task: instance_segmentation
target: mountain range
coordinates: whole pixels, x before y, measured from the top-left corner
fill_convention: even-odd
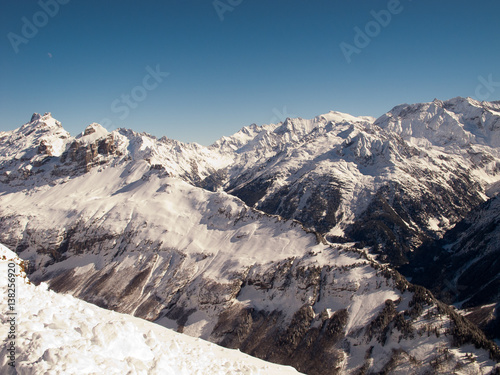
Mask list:
[[[46,282],[55,292],[68,293],[102,307],[153,321],[163,326],[271,361],[288,365],[308,374],[343,373],[457,373],[498,371],[499,349],[473,322],[478,323],[490,339],[498,339],[498,246],[500,150],[500,102],[479,102],[470,98],[456,98],[446,101],[397,106],[378,119],[332,112],[307,120],[299,118],[262,126],[252,125],[207,147],[120,129],[110,132],[95,122],[74,138],[49,114],[34,114],[28,123],[12,131],[0,133],[0,240],[30,264],[26,270],[34,283]]]

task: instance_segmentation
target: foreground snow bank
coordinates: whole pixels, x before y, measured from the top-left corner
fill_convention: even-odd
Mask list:
[[[3,296],[7,296],[7,264],[12,260],[17,263],[16,292],[18,300],[16,302],[17,320],[15,345],[16,349],[15,361],[18,374],[174,374],[288,374],[297,373],[293,368],[272,364],[246,355],[236,350],[229,350],[202,340],[183,335],[149,322],[140,319],[99,308],[70,296],[58,294],[48,290],[46,284],[35,286],[28,281],[19,266],[20,261],[14,253],[0,244],[0,288]],[[7,338],[10,326],[8,322],[13,315],[9,315],[6,304],[2,304],[0,334],[1,339]],[[0,373],[7,373],[11,369],[8,348],[4,340],[0,352]]]

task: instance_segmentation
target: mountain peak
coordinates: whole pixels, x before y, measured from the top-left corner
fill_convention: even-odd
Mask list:
[[[30,121],[22,126],[21,130],[30,132],[36,129],[62,129],[61,123],[54,118],[52,116],[51,112],[46,112],[42,115],[35,112],[31,117]]]
[[[334,123],[341,122],[373,122],[376,120],[370,116],[354,116],[350,114],[332,110],[327,113],[316,117],[315,120],[318,121],[323,119],[329,122],[336,122]]]
[[[35,114],[34,112],[30,120],[31,123],[36,121],[40,119],[41,117],[41,115],[40,114],[35,112]]]
[[[434,101],[440,103],[442,107],[446,108],[452,106],[474,107],[483,107],[483,103],[488,103],[486,102],[482,102],[470,97],[462,97],[458,96],[458,97],[453,98],[443,101],[435,99]]]
[[[108,134],[109,132],[101,125],[97,123],[90,123],[85,129],[81,136],[86,136],[97,133],[100,134]]]
[[[400,105],[395,107],[390,111],[376,120],[375,124],[387,130],[393,131],[399,134],[409,141],[413,139],[426,139],[434,145],[443,146],[452,144],[461,146],[465,146],[471,143],[476,143],[496,148],[500,146],[500,135],[498,131],[500,127],[500,122],[495,103],[480,102],[472,98],[457,97],[444,101],[435,98],[432,102]]]
[[[42,115],[38,113],[34,112],[30,120],[30,123],[33,123],[38,121],[47,120],[53,118],[51,112],[46,112]]]
[[[97,140],[107,137],[111,133],[98,123],[92,123],[87,126],[83,132],[78,135],[75,139],[84,144],[94,143]]]

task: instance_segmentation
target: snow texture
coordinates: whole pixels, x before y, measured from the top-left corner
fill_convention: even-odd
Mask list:
[[[18,264],[17,291],[18,296],[16,338],[16,369],[18,375],[39,374],[164,374],[180,375],[233,374],[257,375],[274,374],[298,374],[293,368],[269,363],[249,356],[236,350],[226,349],[208,342],[177,333],[161,326],[126,315],[106,310],[77,299],[69,295],[61,295],[47,289],[47,284],[33,285],[19,269],[20,258],[0,244],[0,266],[2,275],[6,275],[7,263],[13,261]],[[11,369],[7,364],[6,344],[0,352],[0,373],[9,374]],[[6,338],[9,315],[5,315],[2,305],[0,336]],[[6,277],[1,277],[0,284],[2,295],[6,294]]]

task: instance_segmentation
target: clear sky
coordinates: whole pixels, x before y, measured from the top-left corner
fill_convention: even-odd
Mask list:
[[[0,0],[0,130],[11,130],[27,122],[33,112],[50,112],[75,136],[91,122],[104,122],[108,130],[123,127],[189,142],[193,141],[207,145],[224,135],[229,135],[252,123],[262,124],[281,121],[288,117],[310,118],[332,110],[377,117],[399,104],[469,96],[485,100],[500,100],[500,2],[496,0],[481,1],[449,0],[349,0],[151,0],[143,1],[121,0]]]

